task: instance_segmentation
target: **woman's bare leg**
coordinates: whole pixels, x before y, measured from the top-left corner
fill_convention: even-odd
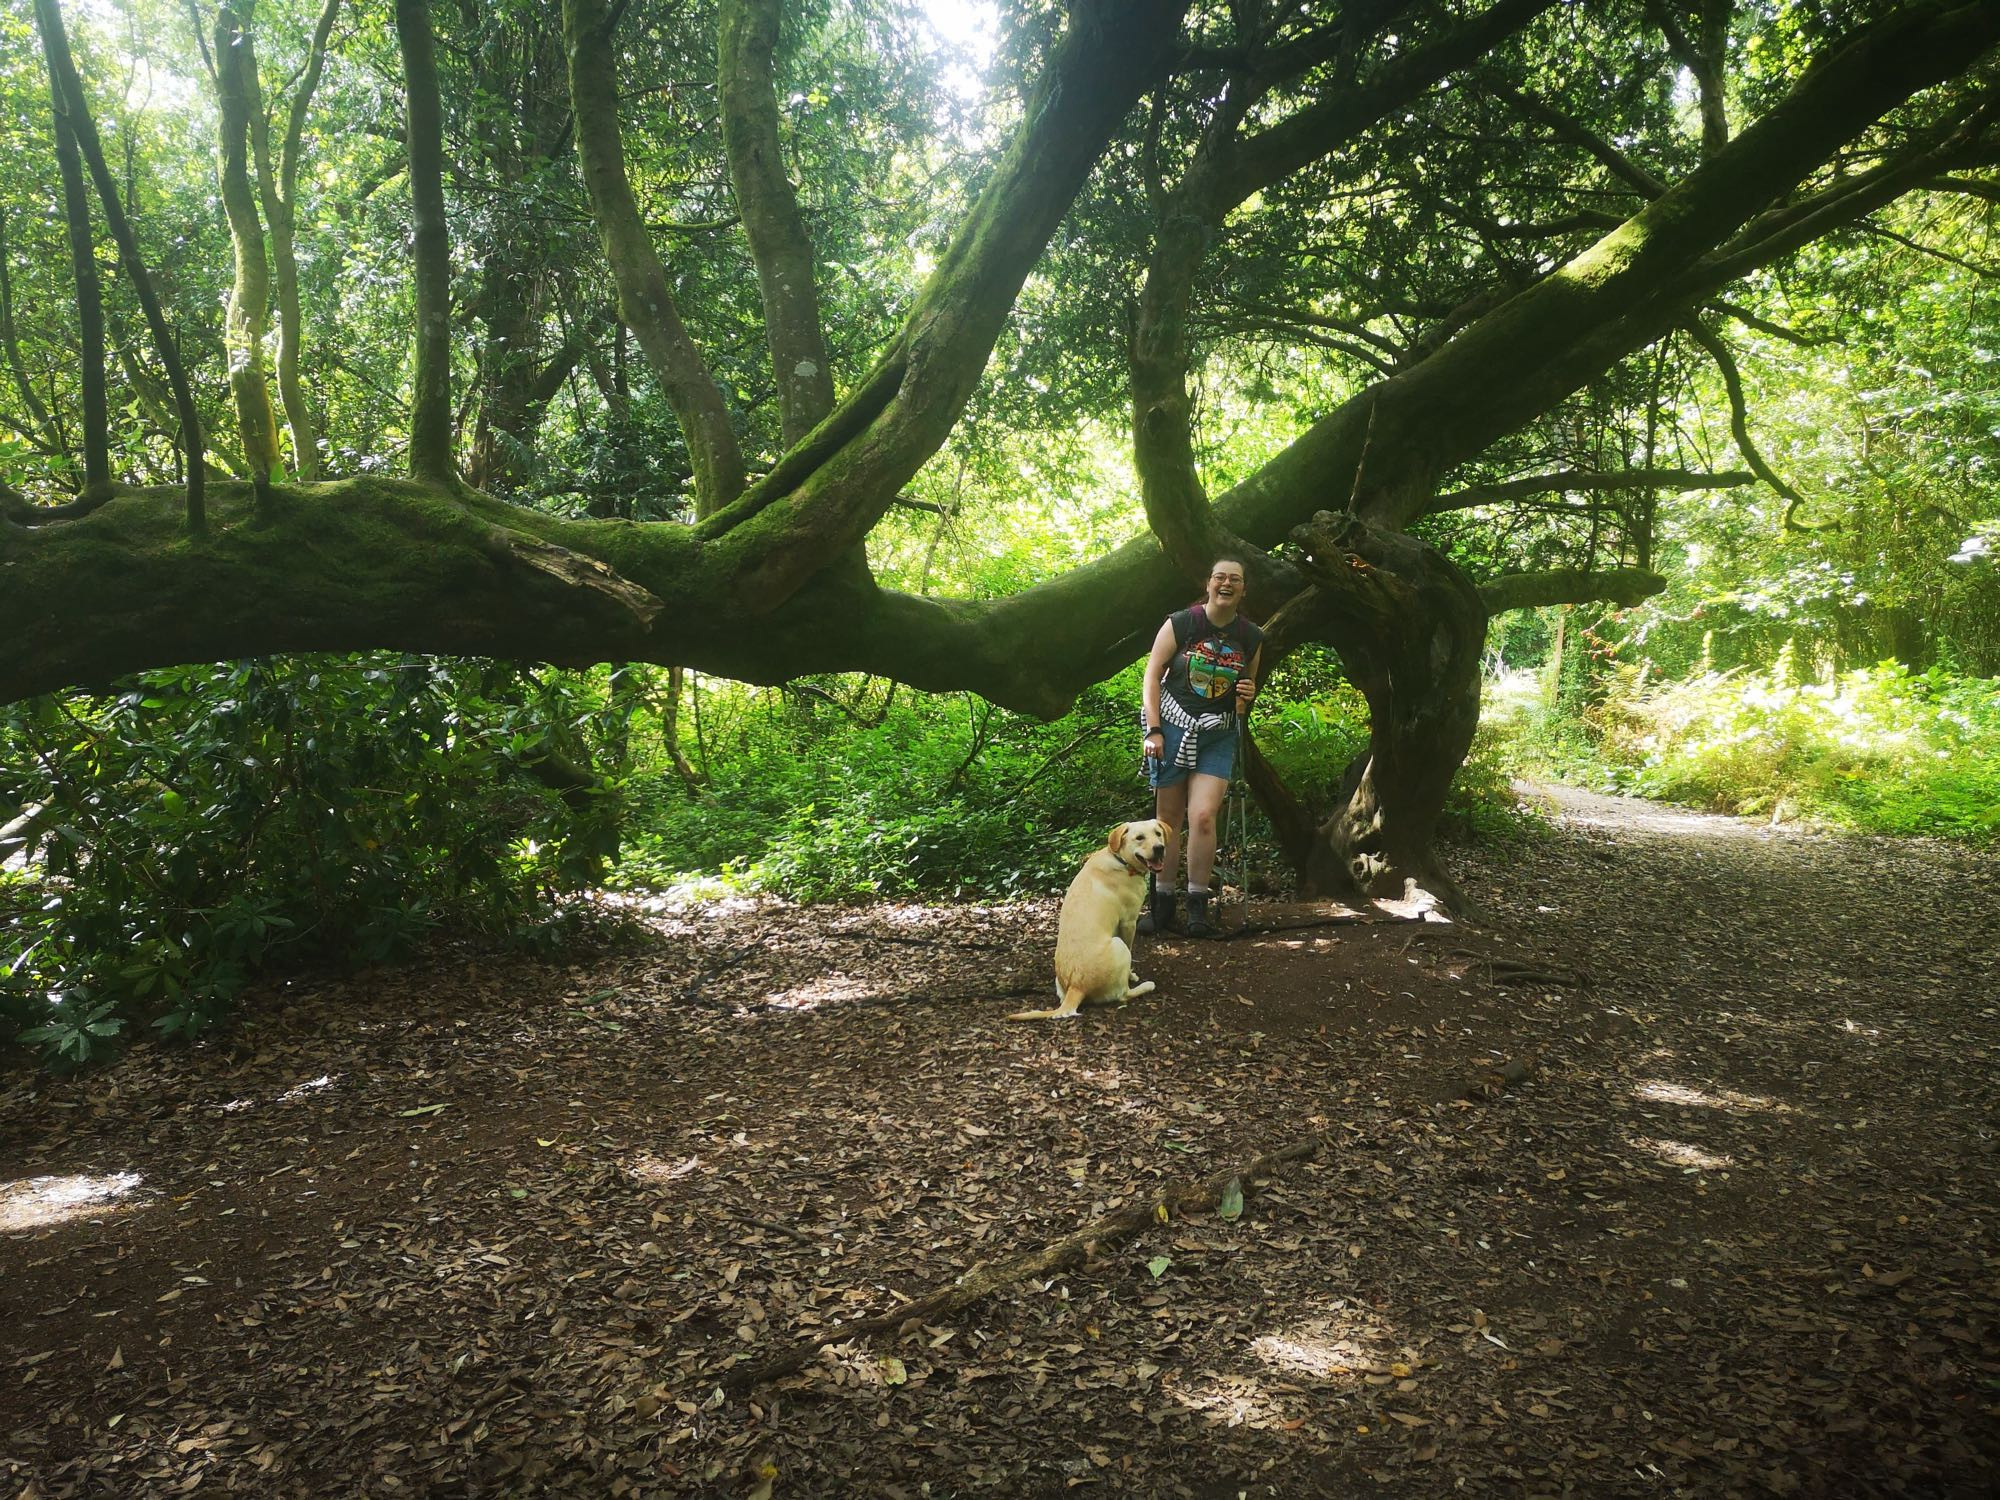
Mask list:
[[[1189,796],[1189,777],[1156,790],[1156,816],[1168,829],[1159,889],[1164,893],[1176,889],[1183,823],[1187,815]]]
[[[1188,819],[1188,890],[1195,891],[1208,889],[1216,854],[1217,842],[1217,816],[1229,783],[1223,778],[1196,772],[1186,783],[1185,806]]]

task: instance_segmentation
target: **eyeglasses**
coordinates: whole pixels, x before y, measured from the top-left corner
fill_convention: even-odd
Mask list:
[[[1231,582],[1242,584],[1245,580],[1243,575],[1239,573],[1224,573],[1219,572],[1209,575],[1212,582]]]

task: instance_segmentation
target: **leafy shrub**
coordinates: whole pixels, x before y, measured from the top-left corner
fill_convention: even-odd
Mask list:
[[[195,1034],[221,1018],[253,973],[276,962],[312,959],[362,965],[394,956],[442,920],[494,929],[532,928],[547,896],[595,873],[587,853],[607,814],[524,773],[545,765],[588,717],[588,705],[562,701],[563,687],[488,664],[379,657],[351,661],[252,662],[149,673],[110,697],[48,697],[0,709],[0,807],[42,807],[24,864],[0,890],[0,918],[9,937],[0,960],[0,1022],[57,1064],[84,1063],[145,1022],[169,1035]]]
[[[1981,838],[2000,832],[2000,680],[1955,678],[1938,669],[1918,675],[1893,662],[1847,672],[1825,682],[1795,682],[1791,654],[1785,649],[1768,671],[1704,674],[1685,682],[1646,688],[1635,675],[1624,676],[1600,712],[1601,754],[1634,792],[1715,810],[1796,818],[1876,832]]]
[[[829,677],[779,692],[713,684],[704,690],[699,745],[709,784],[692,794],[653,756],[633,779],[625,858],[613,879],[628,887],[778,891],[801,901],[923,895],[977,899],[1062,890],[1081,858],[1115,822],[1148,815],[1154,798],[1141,777],[1137,747],[1138,667],[1086,692],[1072,713],[1050,724],[1004,712],[969,698],[898,695],[881,704],[882,688]],[[1326,661],[1303,651],[1261,701],[1255,731],[1261,749],[1300,793],[1329,796],[1368,739],[1366,705]],[[1445,811],[1449,829],[1485,836],[1512,830],[1520,824],[1507,770],[1490,739],[1482,735]],[[1253,809],[1247,821],[1251,870],[1276,873],[1283,863],[1261,815]]]
[[[708,785],[691,795],[657,766],[635,781],[625,857],[614,879],[627,886],[673,886],[718,879],[736,888],[781,891],[798,900],[838,900],[923,893],[975,898],[1062,888],[1082,852],[1113,823],[1149,813],[1153,799],[1138,775],[1136,672],[1089,691],[1069,716],[1049,724],[999,710],[969,697],[900,696],[858,718],[829,700],[870,691],[831,679],[784,691],[715,688],[706,713],[721,721],[707,751]]]

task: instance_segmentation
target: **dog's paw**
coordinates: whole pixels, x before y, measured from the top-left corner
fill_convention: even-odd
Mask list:
[[[1156,986],[1154,981],[1144,981],[1128,988],[1124,998],[1128,1000],[1140,996],[1153,992]]]

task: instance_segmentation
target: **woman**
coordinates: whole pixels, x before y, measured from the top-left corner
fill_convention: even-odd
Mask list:
[[[1218,935],[1209,911],[1209,883],[1216,851],[1216,817],[1234,770],[1240,715],[1254,699],[1263,632],[1238,614],[1247,576],[1242,560],[1225,554],[1211,564],[1204,603],[1169,616],[1157,635],[1146,667],[1142,694],[1145,726],[1144,752],[1156,798],[1156,815],[1169,829],[1163,876],[1137,926],[1140,932],[1164,932],[1172,926],[1176,904],[1175,884],[1182,822],[1187,822],[1188,936],[1202,938]]]

